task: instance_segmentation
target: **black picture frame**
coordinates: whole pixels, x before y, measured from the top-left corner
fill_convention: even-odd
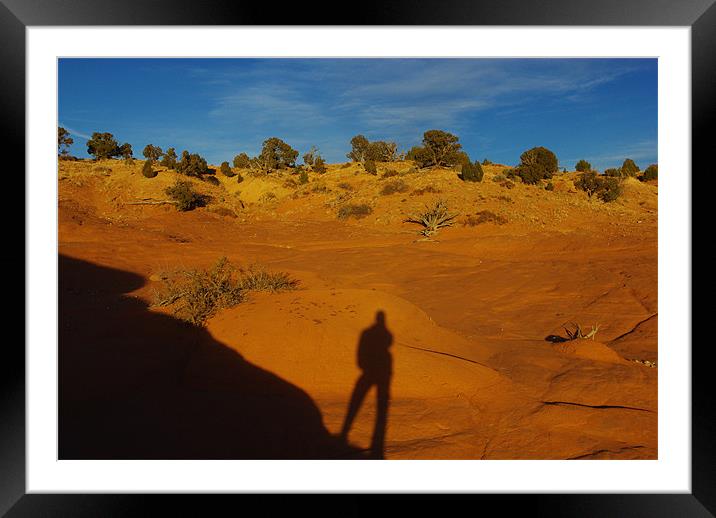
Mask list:
[[[692,170],[708,170],[709,145],[707,128],[713,128],[716,109],[716,7],[713,0],[543,0],[539,1],[501,0],[479,1],[461,0],[410,2],[406,0],[389,2],[364,1],[348,15],[341,14],[338,7],[311,8],[301,1],[276,9],[273,4],[257,2],[170,0],[0,0],[0,114],[2,155],[20,158],[17,170],[26,170],[23,155],[25,131],[25,30],[27,26],[106,25],[454,25],[647,26],[691,26],[692,62]],[[481,499],[496,500],[503,513],[522,510],[536,516],[716,516],[716,449],[711,439],[716,436],[716,417],[710,400],[711,370],[704,348],[692,347],[692,492],[688,494],[480,495]],[[167,513],[168,497],[131,495],[42,495],[25,493],[25,352],[19,341],[5,341],[0,371],[0,516],[115,516],[156,514],[160,508]],[[335,509],[340,516],[373,512],[371,497],[351,497]],[[190,503],[182,498],[179,506],[183,514],[209,514],[207,499]],[[298,513],[294,499],[288,504],[262,498],[262,514],[275,514],[276,506]],[[421,511],[428,509],[422,499],[418,499]]]

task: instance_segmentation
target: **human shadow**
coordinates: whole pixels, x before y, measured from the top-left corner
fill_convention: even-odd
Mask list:
[[[143,286],[142,276],[59,255],[59,459],[306,459],[361,458],[357,451],[330,434],[325,427],[318,407],[304,391],[273,374],[246,361],[240,354],[214,339],[205,329],[193,326],[170,316],[151,311],[142,299],[124,295]],[[289,347],[287,343],[273,346]]]
[[[392,358],[389,349],[393,341],[393,336],[387,328],[384,311],[376,311],[375,322],[361,333],[357,350],[357,363],[362,372],[356,383],[350,400],[340,436],[343,441],[347,442],[350,430],[358,412],[369,390],[374,386],[376,387],[376,416],[371,445],[371,457],[375,459],[384,459],[384,446],[390,396],[390,383],[392,375]]]

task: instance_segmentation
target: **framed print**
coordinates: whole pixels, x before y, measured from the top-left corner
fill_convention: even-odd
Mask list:
[[[25,129],[27,342],[5,377],[2,508],[10,517],[59,511],[71,514],[135,513],[151,503],[131,493],[529,493],[511,502],[554,515],[711,515],[716,507],[705,357],[691,339],[691,170],[705,166],[705,128],[713,114],[713,38],[716,10],[706,1],[659,5],[629,1],[630,10],[581,2],[442,3],[431,9],[394,4],[350,25],[279,12],[278,18],[217,3],[168,2],[147,7],[132,2],[94,4],[5,1],[1,8],[6,156],[17,156]]]

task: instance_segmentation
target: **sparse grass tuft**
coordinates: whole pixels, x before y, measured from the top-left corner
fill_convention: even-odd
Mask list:
[[[300,282],[292,278],[286,272],[270,272],[260,265],[252,265],[247,268],[239,270],[238,286],[243,290],[256,291],[265,291],[274,292],[296,290]]]
[[[342,182],[336,185],[338,186],[338,187],[347,191],[353,191],[354,189],[352,185],[346,182]]]

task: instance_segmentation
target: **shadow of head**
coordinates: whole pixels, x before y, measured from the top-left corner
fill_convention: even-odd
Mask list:
[[[132,273],[93,264],[61,255],[59,261],[59,458],[124,459],[308,459],[352,456],[354,451],[332,438],[323,425],[319,409],[305,392],[275,375],[248,362],[234,350],[215,340],[205,329],[189,325],[171,316],[151,311],[143,300],[125,294],[142,286],[143,278]],[[280,348],[288,344],[273,344]]]

